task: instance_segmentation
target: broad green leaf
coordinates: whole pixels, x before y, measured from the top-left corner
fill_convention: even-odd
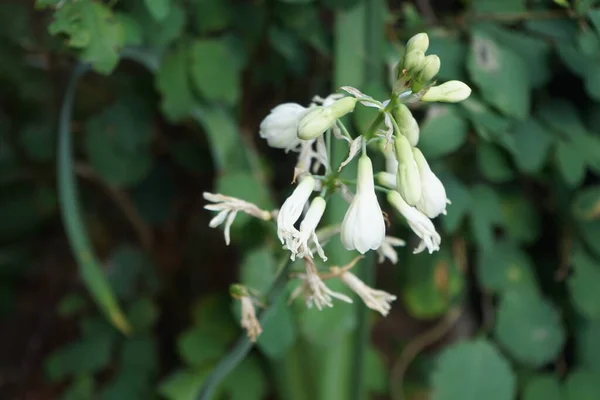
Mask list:
[[[479,400],[483,399],[490,400],[513,400],[516,393],[516,380],[509,363],[491,343],[483,339],[460,342],[446,348],[440,355],[431,379],[432,387],[431,400]]]
[[[573,103],[563,98],[557,98],[555,97],[543,102],[536,108],[536,113],[540,120],[547,124],[557,132],[562,133],[562,137],[571,139],[574,136],[578,136],[587,133],[585,125],[578,110]]]
[[[502,213],[500,199],[496,192],[489,186],[479,184],[472,187],[470,191],[471,197],[471,215],[470,219],[472,232],[476,241],[484,250],[488,249],[492,246],[494,237],[493,234],[494,227],[502,224]]]
[[[121,101],[111,106],[98,115],[88,120],[84,146],[92,167],[110,184],[126,186],[140,181],[150,170],[153,161],[150,151],[152,128],[149,123],[147,111],[134,103]]]
[[[214,362],[218,361],[219,358],[224,355],[231,340],[231,335],[226,331],[224,335],[218,327],[211,327],[206,324],[202,326],[192,328],[182,332],[177,341],[177,346],[179,355],[188,365],[200,367],[209,365]]]
[[[574,44],[568,42],[566,43],[561,43],[556,47],[557,53],[564,64],[575,74],[585,79],[591,71],[595,62],[593,58],[586,55],[577,48]]]
[[[426,117],[421,127],[419,145],[419,147],[428,159],[440,157],[455,151],[462,146],[466,139],[468,127],[464,119],[460,116],[455,107],[446,105],[433,105],[428,108]]]
[[[266,246],[246,253],[240,268],[240,283],[261,293],[265,293],[269,289],[277,274],[278,266],[270,247]]]
[[[60,380],[67,377],[84,373],[96,373],[109,365],[113,344],[113,338],[106,335],[88,335],[84,337],[69,343],[65,346],[55,351],[47,358],[45,367],[48,378],[53,381]]]
[[[574,251],[571,259],[574,271],[572,275],[568,278],[567,284],[571,298],[576,309],[583,315],[594,320],[600,318],[600,292],[597,286],[597,282],[600,282],[600,263],[596,259],[585,253],[579,248]]]
[[[258,362],[254,357],[247,357],[239,364],[223,382],[223,389],[228,395],[228,399],[235,400],[259,400],[264,399],[267,391],[267,382]]]
[[[551,375],[538,375],[528,381],[523,390],[523,400],[561,400],[561,387],[559,381]]]
[[[509,181],[513,179],[514,174],[506,158],[506,157],[498,147],[486,142],[480,141],[477,146],[476,153],[477,157],[476,158],[479,169],[485,178],[494,183],[500,183]]]
[[[124,44],[131,46],[138,46],[142,45],[144,39],[143,36],[144,34],[142,28],[136,19],[130,15],[125,13],[115,13],[115,17],[119,23],[123,27],[124,33]]]
[[[598,257],[600,257],[600,242],[597,237],[600,237],[600,221],[594,220],[595,221],[583,222],[579,222],[579,227],[582,238],[589,247],[594,253]]]
[[[597,338],[600,337],[600,320],[589,320],[576,327],[576,339],[575,341],[577,349],[577,364],[591,371],[600,373],[600,343]]]
[[[168,15],[170,11],[171,5],[171,0],[144,0],[145,5],[152,16],[158,21],[163,21]]]
[[[561,141],[557,143],[556,160],[558,170],[567,185],[571,187],[576,187],[581,183],[585,176],[585,162],[577,148],[571,142]]]
[[[527,29],[535,33],[555,39],[567,41],[571,41],[576,34],[578,29],[578,27],[575,21],[567,19],[529,19],[524,22]]]
[[[512,122],[503,116],[492,110],[473,94],[467,99],[460,104],[466,112],[468,117],[472,122],[476,131],[483,139],[496,142],[503,145],[512,151],[515,145],[511,145],[511,139],[507,134]]]
[[[122,245],[115,248],[110,255],[107,262],[106,275],[109,282],[116,295],[125,300],[133,300],[145,289],[152,288],[152,283],[156,279],[154,271],[155,267],[151,258],[140,250],[132,246]]]
[[[233,4],[227,0],[195,0],[190,3],[192,3],[193,19],[195,26],[199,33],[206,33],[214,31],[218,31],[226,28],[231,24]]]
[[[520,170],[527,173],[534,173],[539,171],[544,165],[546,161],[548,153],[554,141],[554,139],[540,123],[535,118],[530,118],[522,122],[517,123],[512,129],[512,133],[515,143],[513,154],[515,162]]]
[[[430,319],[443,315],[462,293],[464,286],[464,276],[454,261],[448,247],[444,247],[433,255],[421,255],[410,257],[405,267],[402,282],[402,298],[405,305],[410,314],[421,319]]]
[[[186,19],[186,11],[178,4],[171,1],[170,6],[166,15],[160,22],[155,17],[151,15],[144,3],[150,0],[130,0],[133,4],[133,9],[130,14],[136,19],[141,27],[145,38],[145,42],[154,48],[161,49],[165,48],[182,36],[185,27]]]
[[[158,319],[159,315],[159,309],[150,298],[144,297],[140,297],[130,306],[127,312],[127,316],[136,332],[150,331],[153,327]]]
[[[369,392],[384,395],[387,393],[388,380],[387,377],[387,370],[381,355],[374,346],[370,346],[367,350],[365,356],[365,366],[363,370],[365,374],[365,384]]]
[[[232,104],[236,102],[240,94],[240,72],[235,60],[234,54],[226,42],[222,40],[197,40],[190,46],[190,72],[192,81],[198,91],[209,100],[223,102],[227,104]]]
[[[595,9],[593,10],[589,10],[587,14],[592,24],[596,30],[599,35],[600,33],[600,11],[599,9]]]
[[[572,207],[573,215],[580,220],[594,220],[600,218],[600,185],[596,185],[592,186],[589,186],[579,191],[574,199]]]
[[[507,349],[510,354],[520,362],[531,367],[540,367],[554,359],[561,350],[564,344],[566,335],[563,325],[558,314],[552,305],[534,292],[525,290],[505,292],[502,296],[496,316],[495,335],[499,342]]]
[[[507,241],[500,241],[490,248],[481,252],[477,262],[477,276],[481,286],[493,292],[502,292],[511,289],[523,289],[526,291],[536,291],[537,284],[532,263],[528,255],[515,244]]]
[[[83,374],[76,377],[62,395],[60,399],[63,400],[90,400],[94,399],[94,379],[92,375],[88,374]]]
[[[57,314],[63,318],[67,318],[75,315],[82,311],[87,305],[86,299],[79,294],[75,293],[70,293],[62,297],[57,307]]]
[[[525,61],[512,50],[502,47],[486,34],[475,30],[467,62],[467,67],[472,79],[480,89],[483,97],[491,104],[507,115],[520,119],[525,119],[529,113],[530,105],[530,93],[531,83]]]
[[[522,192],[506,192],[502,197],[502,211],[504,223],[504,228],[511,238],[517,242],[528,243],[533,243],[538,238],[540,229],[540,215],[538,210],[535,205],[524,196]]]
[[[161,109],[168,119],[173,122],[179,121],[188,116],[194,106],[196,100],[191,89],[191,81],[188,76],[188,67],[190,60],[188,51],[185,47],[179,46],[163,59],[155,77],[155,83],[156,87],[162,96]]]
[[[448,214],[442,217],[441,221],[445,231],[450,234],[456,232],[464,218],[468,213],[471,208],[471,194],[466,186],[456,178],[447,178],[444,176],[440,176],[440,178],[445,187],[448,199],[452,202],[448,207]]]
[[[258,338],[257,343],[258,348],[268,357],[275,360],[280,359],[285,356],[288,350],[296,343],[297,335],[297,328],[292,311],[288,304],[287,296],[281,296],[276,303],[271,305],[272,309],[267,320],[262,324],[263,332]]]
[[[579,369],[569,374],[564,385],[564,394],[563,398],[566,400],[597,400],[600,392],[600,373],[594,373],[583,369]]]
[[[600,55],[600,39],[595,31],[588,27],[582,29],[578,34],[576,38],[578,49],[584,54],[589,57],[593,57],[597,59]]]
[[[143,376],[150,378],[158,371],[159,365],[159,361],[157,349],[157,344],[154,338],[149,335],[147,336],[137,336],[127,339],[123,344],[120,354],[120,366],[122,370],[129,371],[133,371]]]
[[[430,33],[430,45],[428,49],[428,54],[436,54],[442,60],[440,70],[436,77],[442,80],[464,80],[466,75],[465,70],[465,62],[467,54],[467,48],[458,35],[438,29]]]
[[[211,368],[203,368],[199,369],[182,369],[177,371],[170,375],[161,382],[158,388],[158,392],[168,400],[196,400],[204,381],[211,371]]]
[[[81,0],[79,1],[67,2],[55,11],[52,23],[47,27],[52,35],[63,33],[69,37],[68,45],[81,50],[80,56],[83,61],[91,63],[96,71],[108,75],[116,66],[119,61],[119,52],[125,41],[125,33],[123,28],[114,17],[110,8],[103,3],[89,0]]]
[[[473,1],[472,6],[474,11],[480,13],[515,13],[522,12],[526,11],[525,4],[525,0],[506,0],[502,1],[494,0],[476,0],[478,1]]]

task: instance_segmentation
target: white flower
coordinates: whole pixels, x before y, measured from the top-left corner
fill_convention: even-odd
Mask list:
[[[293,261],[296,256],[301,258],[307,255],[314,256],[309,245],[309,240],[311,240],[316,247],[316,251],[325,262],[327,259],[321,246],[315,231],[325,210],[326,204],[325,200],[321,197],[315,197],[312,201],[310,206],[302,222],[301,223],[299,232],[295,233],[292,244],[290,249],[292,253],[291,258]]]
[[[394,143],[395,154],[399,164],[398,166],[397,179],[397,190],[403,197],[408,204],[412,205],[416,205],[421,195],[421,182],[418,167],[414,158],[413,149],[407,138],[402,135],[396,135]]]
[[[427,248],[430,254],[438,250],[441,242],[441,238],[430,219],[425,215],[415,208],[408,205],[397,191],[390,191],[387,196],[389,203],[393,206],[406,218],[407,222],[416,235],[420,237],[422,241],[413,252],[415,254],[420,252]]]
[[[388,188],[395,189],[397,188],[397,174],[395,173],[391,173],[383,171],[380,172],[376,174],[376,179],[379,185],[381,185]]]
[[[203,196],[207,200],[216,203],[207,205],[204,208],[208,210],[220,212],[216,216],[212,218],[208,225],[212,228],[215,228],[225,222],[224,236],[226,244],[229,245],[230,241],[230,228],[239,210],[262,220],[271,220],[271,212],[259,208],[255,205],[240,199],[220,194],[215,194],[204,191]]]
[[[394,247],[405,246],[405,241],[401,239],[389,236],[386,236],[381,246],[377,251],[379,256],[378,263],[382,263],[386,258],[390,260],[392,264],[396,264],[398,260],[398,256],[396,251],[395,251]]]
[[[396,296],[381,290],[374,289],[368,286],[355,275],[338,267],[330,268],[333,274],[339,273],[340,279],[362,299],[366,306],[380,313],[384,316],[388,314],[391,308],[390,303],[396,299]]]
[[[349,303],[354,302],[349,297],[341,293],[335,292],[328,288],[319,276],[317,271],[311,259],[305,259],[305,274],[301,274],[299,277],[304,281],[290,296],[290,301],[297,297],[300,293],[304,294],[307,307],[311,308],[313,304],[321,311],[324,307],[333,307],[332,298],[336,298],[339,300]]]
[[[419,170],[419,174],[421,181],[421,196],[416,205],[417,209],[422,212],[430,218],[434,218],[441,214],[446,214],[446,206],[449,202],[447,198],[445,189],[442,183],[431,170],[425,158],[419,149],[416,148],[412,150]]]
[[[356,194],[345,215],[341,229],[341,240],[344,247],[348,250],[358,250],[362,255],[370,249],[374,250],[379,248],[385,237],[385,222],[374,189],[373,172],[371,160],[364,154],[358,161],[358,173],[356,190]]]
[[[310,175],[303,178],[294,191],[286,200],[279,211],[277,221],[277,233],[279,239],[285,248],[291,248],[294,235],[298,233],[298,231],[294,226],[301,214],[315,186],[315,180]]]
[[[301,141],[297,136],[297,132],[300,121],[307,113],[308,109],[296,103],[285,103],[279,105],[271,110],[270,114],[261,122],[259,133],[262,138],[267,140],[269,146],[276,148],[284,149],[286,152],[292,149],[296,149],[300,145]]]

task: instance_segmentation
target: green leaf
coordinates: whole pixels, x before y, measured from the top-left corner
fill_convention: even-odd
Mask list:
[[[110,361],[112,346],[113,348],[113,337],[106,335],[89,335],[72,342],[61,348],[53,352],[46,360],[46,373],[49,379],[53,381],[59,380],[69,376],[85,373],[95,373],[107,367]]]
[[[576,338],[575,342],[577,347],[577,364],[592,371],[600,373],[600,343],[597,338],[600,337],[600,320],[590,320],[586,321],[575,330],[576,334]]]
[[[582,239],[584,240],[586,244],[594,253],[598,257],[600,257],[600,242],[597,237],[600,237],[600,221],[594,220],[595,221],[583,222],[579,223],[579,227]]]
[[[478,144],[476,152],[477,157],[476,158],[479,169],[483,175],[485,177],[490,181],[496,183],[500,183],[509,181],[513,179],[514,174],[505,156],[498,147],[491,144],[480,141]]]
[[[77,314],[85,308],[87,304],[85,298],[78,294],[74,293],[70,293],[62,297],[57,307],[57,314],[63,318],[66,318]]]
[[[464,288],[464,276],[454,261],[451,252],[447,247],[443,247],[440,251],[430,256],[422,255],[410,257],[404,271],[402,282],[402,298],[409,313],[414,316],[421,319],[428,319],[435,318],[445,313],[461,294]]]
[[[502,195],[502,214],[504,222],[504,228],[510,237],[516,241],[529,244],[535,242],[539,235],[540,225],[540,220],[539,213],[534,204],[520,193],[509,193]]]
[[[529,19],[524,22],[527,29],[531,31],[551,38],[560,40],[571,41],[576,34],[578,29],[578,27],[575,21],[566,19],[557,19],[553,20],[543,19]]]
[[[585,162],[577,148],[569,142],[561,141],[557,143],[556,158],[557,167],[566,184],[571,187],[575,187],[581,184],[585,176]]]
[[[537,284],[532,263],[528,255],[512,242],[506,241],[499,241],[492,247],[481,252],[477,262],[477,276],[481,286],[491,291],[498,292],[506,291],[510,289],[522,289],[536,292]]]
[[[228,398],[232,400],[260,400],[265,397],[267,390],[267,384],[266,379],[258,363],[254,357],[247,357],[239,364],[223,382],[223,389],[228,394]]]
[[[455,233],[471,208],[471,195],[467,187],[462,182],[455,178],[448,178],[445,176],[439,176],[446,190],[447,196],[452,202],[448,207],[449,213],[442,217],[441,221],[445,231],[450,234]]]
[[[571,258],[574,271],[572,275],[568,278],[567,284],[573,304],[578,311],[583,315],[589,318],[600,318],[600,293],[596,283],[600,281],[600,263],[595,259],[585,253],[580,248],[576,248]]]
[[[222,30],[226,28],[230,25],[232,17],[232,9],[233,5],[227,0],[194,0],[192,4],[195,26],[199,33],[205,33]]]
[[[420,135],[419,146],[423,153],[428,159],[440,157],[455,151],[463,145],[466,139],[468,127],[466,122],[458,113],[456,108],[450,105],[433,105],[428,108],[427,115],[421,127]]]
[[[164,49],[176,40],[182,36],[185,27],[186,19],[186,11],[178,4],[171,1],[167,15],[160,21],[151,15],[145,3],[146,0],[130,0],[126,3],[133,3],[130,15],[140,24],[144,37],[144,42],[156,49]]]
[[[495,347],[488,341],[480,339],[478,340],[466,341],[455,344],[445,349],[438,358],[436,367],[432,376],[432,400],[479,400],[483,399],[490,400],[512,400],[516,393],[516,380],[509,364]]]
[[[517,123],[513,128],[512,135],[513,133],[515,144],[513,154],[516,165],[522,171],[531,174],[539,171],[544,165],[551,147],[554,141],[554,139],[540,123],[535,118],[530,118],[522,122]]]
[[[600,34],[600,11],[599,9],[595,9],[593,10],[589,10],[587,14],[592,24],[596,30],[597,33]]]
[[[494,227],[500,225],[502,221],[500,200],[496,192],[489,186],[479,184],[472,187],[470,192],[472,201],[471,214],[471,228],[475,239],[483,250],[488,249],[493,245],[493,231]]]
[[[573,200],[572,209],[573,214],[577,219],[585,221],[588,220],[594,220],[600,218],[600,185],[595,185],[586,187],[578,192]]]
[[[480,13],[515,13],[522,12],[526,11],[525,4],[524,0],[506,0],[502,1],[494,0],[477,0],[472,3],[473,11]]]
[[[158,392],[168,400],[196,400],[204,381],[211,371],[210,368],[203,368],[194,370],[190,369],[184,369],[177,371],[170,375],[159,384]]]
[[[506,134],[511,125],[511,121],[491,109],[474,95],[472,95],[467,99],[459,104],[466,111],[467,115],[474,125],[474,127],[479,136],[488,141],[495,141],[503,145],[513,151],[514,145],[510,145],[512,138]]]
[[[467,48],[458,35],[452,33],[444,30],[437,29],[429,34],[430,42],[428,50],[428,54],[437,54],[442,61],[440,70],[436,77],[442,80],[464,80],[466,76],[464,63],[467,56]]]
[[[177,341],[177,346],[179,355],[188,365],[200,367],[205,366],[217,361],[220,357],[224,355],[231,340],[231,335],[228,330],[224,331],[219,327],[211,327],[206,324],[191,328],[181,333]]]
[[[149,123],[148,115],[145,109],[139,105],[131,102],[120,101],[106,109],[100,114],[88,120],[86,127],[87,131],[84,143],[85,149],[91,165],[109,184],[126,186],[140,181],[151,169],[153,160],[150,150],[152,128]]]
[[[241,264],[240,271],[240,282],[245,285],[261,293],[265,293],[269,289],[277,274],[278,266],[270,247],[265,246],[249,252],[245,256]]]
[[[187,50],[184,46],[179,46],[164,58],[155,76],[155,86],[162,95],[161,108],[166,117],[172,122],[180,121],[189,115],[195,103],[195,99],[191,87],[191,82],[188,76],[189,55]]]
[[[134,302],[128,309],[127,315],[135,331],[138,332],[148,331],[152,329],[159,317],[159,310],[152,300],[146,297],[141,297]]]
[[[514,358],[526,365],[532,367],[540,367],[554,359],[561,350],[564,344],[566,335],[563,325],[558,314],[552,305],[534,292],[523,290],[518,291],[509,291],[503,294],[498,309],[496,317],[495,336]]]
[[[534,378],[528,381],[523,390],[523,400],[561,400],[561,387],[559,382],[553,375],[536,375]]]
[[[173,218],[176,206],[176,190],[175,177],[173,171],[170,166],[164,163],[160,163],[153,168],[148,175],[131,190],[131,196],[140,215],[145,221],[154,226],[159,226],[165,223],[168,219]]]
[[[170,11],[171,5],[171,0],[144,0],[145,5],[152,16],[158,21],[163,21],[168,15]]]
[[[387,375],[387,370],[382,356],[374,346],[370,346],[367,350],[365,356],[365,365],[363,369],[365,376],[365,384],[369,392],[384,395],[387,393],[388,382]]]
[[[573,372],[569,375],[565,383],[564,392],[564,400],[597,400],[600,392],[600,374],[581,369]]]
[[[257,344],[258,348],[268,357],[275,360],[281,359],[296,342],[297,336],[297,328],[292,311],[288,305],[287,296],[280,296],[277,302],[271,305],[273,309],[267,320],[263,324],[263,333],[258,337]]]
[[[526,64],[523,59],[511,50],[501,46],[489,36],[475,30],[467,62],[467,67],[472,79],[481,91],[483,97],[491,104],[507,115],[520,119],[525,119],[529,113],[530,105],[530,90],[531,84]]]
[[[119,52],[125,41],[125,33],[123,28],[114,17],[110,8],[102,3],[89,0],[81,0],[72,2],[67,2],[55,11],[53,20],[48,29],[52,36],[62,32],[69,37],[69,45],[82,51],[80,56],[83,61],[91,63],[96,71],[108,75],[116,66],[119,61]]]
[[[561,133],[563,138],[570,138],[573,136],[578,136],[588,133],[579,111],[571,101],[565,99],[555,97],[548,100],[544,101],[536,108],[536,113],[541,120],[558,132]]]
[[[144,33],[139,23],[131,15],[123,13],[115,13],[115,16],[120,25],[123,27],[125,37],[124,42],[125,45],[134,46],[138,46],[142,45],[143,41],[143,35]]]
[[[158,371],[159,363],[156,341],[149,335],[147,336],[137,336],[126,340],[123,345],[120,356],[121,357],[120,364],[121,369],[125,371],[132,371],[145,377],[150,378]]]
[[[197,90],[209,100],[220,101],[229,104],[233,104],[238,100],[240,93],[240,72],[233,53],[228,44],[222,40],[197,40],[191,45],[190,52],[190,58],[191,78]]]
[[[88,374],[84,374],[76,377],[73,381],[61,396],[61,400],[90,400],[94,399],[94,379],[92,375]]]
[[[51,125],[47,122],[36,122],[25,125],[18,137],[19,143],[25,150],[28,156],[36,162],[46,162],[51,161],[54,155],[54,151],[56,144],[55,129],[53,124]]]
[[[121,245],[114,249],[107,262],[107,278],[115,294],[119,297],[125,300],[134,300],[139,293],[139,289],[151,287],[154,279],[156,279],[154,271],[155,267],[150,257],[135,247],[126,245]]]

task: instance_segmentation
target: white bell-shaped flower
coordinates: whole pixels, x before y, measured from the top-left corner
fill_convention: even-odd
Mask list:
[[[267,140],[268,145],[274,148],[284,149],[286,152],[292,149],[296,149],[300,145],[301,141],[297,136],[297,132],[299,124],[302,119],[307,113],[308,109],[296,103],[285,103],[279,105],[271,110],[270,114],[261,122],[259,134],[262,138]]]
[[[309,243],[311,239],[313,243],[316,247],[316,251],[325,262],[327,259],[321,246],[315,231],[322,217],[325,210],[326,204],[325,200],[321,197],[315,197],[312,201],[310,206],[303,220],[300,225],[300,230],[294,237],[294,241],[290,249],[292,253],[291,259],[294,260],[296,256],[300,258],[308,255],[313,256]]]
[[[310,176],[306,176],[301,181],[291,195],[286,200],[280,208],[277,219],[277,233],[279,239],[285,248],[292,248],[292,244],[294,237],[299,231],[293,226],[299,218],[307,202],[315,187],[315,180]]]
[[[434,218],[441,214],[446,214],[446,205],[449,203],[444,186],[437,176],[432,172],[425,158],[419,149],[415,148],[413,150],[414,157],[419,170],[419,174],[421,182],[421,196],[415,207],[430,218]]]
[[[414,253],[418,253],[427,248],[430,254],[438,250],[442,239],[435,229],[435,227],[429,218],[414,207],[407,204],[399,193],[395,191],[390,191],[387,196],[388,202],[400,212],[406,219],[408,224],[415,234],[421,238],[422,242],[414,251]]]
[[[356,194],[345,215],[341,228],[341,241],[344,247],[348,250],[358,250],[362,255],[370,249],[374,250],[379,248],[385,237],[385,222],[375,192],[374,185],[373,170],[371,161],[366,155],[362,155],[358,162],[358,174],[357,179]]]

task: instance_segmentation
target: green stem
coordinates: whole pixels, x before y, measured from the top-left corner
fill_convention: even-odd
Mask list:
[[[252,348],[253,344],[244,333],[238,339],[235,344],[225,356],[221,358],[211,373],[204,382],[197,400],[211,400],[220,383],[223,381],[246,356]],[[288,273],[292,263],[289,259],[286,259],[286,263],[279,273],[276,279],[267,293],[267,303],[272,304],[276,303],[279,297],[283,295],[283,291],[288,278]],[[260,324],[264,326],[272,312],[272,307],[268,307],[261,312],[258,317]]]

